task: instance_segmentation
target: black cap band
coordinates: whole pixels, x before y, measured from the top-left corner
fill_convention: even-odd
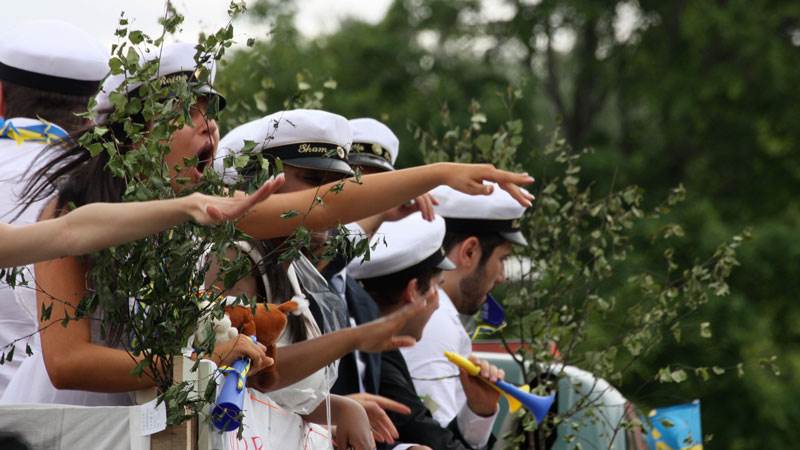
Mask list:
[[[381,145],[372,143],[358,142],[353,142],[351,149],[351,152],[356,153],[361,153],[379,157],[384,159],[391,164],[391,154],[388,149],[383,148]]]
[[[5,81],[26,87],[44,91],[76,96],[91,96],[97,93],[102,80],[91,81],[66,78],[38,73],[6,65],[0,62],[0,80]]]
[[[262,148],[261,151],[266,154],[285,160],[314,157],[315,158],[330,158],[342,161],[347,163],[347,151],[341,146],[328,143],[313,143],[306,143],[292,144],[274,147]]]
[[[520,219],[497,220],[481,219],[475,219],[445,218],[446,228],[449,232],[482,234],[495,233],[508,233],[520,231]]]

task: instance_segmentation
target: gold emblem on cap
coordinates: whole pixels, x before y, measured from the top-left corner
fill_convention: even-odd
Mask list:
[[[383,148],[378,144],[372,144],[372,152],[377,155],[380,156],[384,155],[383,154]]]
[[[514,229],[519,229],[521,226],[521,220],[519,219],[513,219],[511,223],[511,228]]]
[[[363,153],[365,150],[363,144],[359,143],[353,143],[352,146],[352,151],[358,153]]]
[[[337,146],[336,151],[337,155],[340,159],[344,159],[346,158],[346,154],[345,149],[340,146]]]

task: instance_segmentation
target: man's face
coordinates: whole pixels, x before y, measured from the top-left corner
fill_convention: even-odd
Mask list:
[[[460,290],[461,300],[458,310],[460,314],[471,315],[475,314],[479,311],[487,296],[495,286],[505,281],[505,268],[504,264],[507,257],[511,254],[512,248],[512,244],[508,242],[504,242],[495,248],[489,258],[482,264],[478,264],[473,271],[467,274],[460,280],[458,285]]]

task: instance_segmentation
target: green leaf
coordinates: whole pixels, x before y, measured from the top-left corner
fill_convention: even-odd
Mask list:
[[[52,310],[52,303],[50,303],[46,305],[42,303],[40,319],[42,321],[49,321],[51,316]]]
[[[481,152],[488,154],[491,150],[493,144],[493,140],[491,135],[485,134],[480,134],[475,140],[475,144]]]
[[[134,30],[129,33],[128,37],[131,43],[135,45],[141,43],[144,39],[144,35],[141,31],[137,30]]]

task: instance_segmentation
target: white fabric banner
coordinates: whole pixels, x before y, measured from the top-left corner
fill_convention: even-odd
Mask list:
[[[299,415],[281,408],[266,395],[254,389],[248,389],[244,404],[244,419],[242,439],[236,439],[237,432],[233,431],[223,434],[224,450],[260,450],[275,449],[324,450],[332,448],[330,437],[325,427],[303,421]]]

